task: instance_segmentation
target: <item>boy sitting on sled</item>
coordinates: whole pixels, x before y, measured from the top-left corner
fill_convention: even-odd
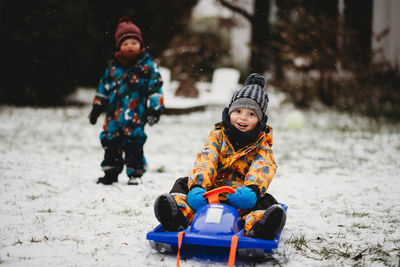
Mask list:
[[[207,202],[203,195],[207,191],[223,186],[230,186],[237,191],[232,194],[225,193],[219,196],[220,202],[231,205],[245,212],[241,219],[244,219],[245,236],[266,239],[271,239],[283,229],[286,219],[285,211],[278,203],[273,196],[267,193],[268,186],[276,172],[276,165],[271,148],[272,144],[272,128],[266,124],[268,116],[265,114],[269,100],[267,94],[264,90],[265,78],[257,74],[252,74],[246,78],[245,87],[235,92],[228,107],[223,110],[222,121],[215,125],[201,151],[197,156],[193,169],[188,177],[177,179],[170,193],[159,196],[156,201],[154,207],[155,215],[166,231],[182,231],[192,222],[196,210]]]

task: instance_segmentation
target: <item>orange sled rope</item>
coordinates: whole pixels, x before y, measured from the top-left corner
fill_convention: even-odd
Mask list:
[[[237,247],[239,237],[237,236],[233,236],[232,238],[230,251],[228,263],[228,267],[234,267],[235,261],[235,259]]]
[[[180,251],[182,243],[183,237],[185,233],[185,232],[182,231],[178,233],[178,245],[177,260],[177,267],[180,267],[180,262],[179,264],[180,258]]]

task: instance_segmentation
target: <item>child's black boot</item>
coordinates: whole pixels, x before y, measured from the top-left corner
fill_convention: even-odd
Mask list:
[[[281,232],[285,224],[286,220],[286,214],[282,206],[278,204],[274,204],[265,210],[263,215],[260,220],[255,223],[247,235],[247,237],[258,238],[268,240],[272,240],[277,234]]]
[[[114,170],[106,170],[105,173],[104,177],[102,177],[98,178],[97,183],[98,184],[100,183],[106,185],[110,185],[115,182],[118,182],[118,173]]]
[[[157,198],[155,203],[154,208],[155,215],[157,219],[162,225],[165,230],[175,232],[184,230],[188,225],[187,219],[182,212],[178,207],[177,204],[172,196],[168,194],[163,194]]]

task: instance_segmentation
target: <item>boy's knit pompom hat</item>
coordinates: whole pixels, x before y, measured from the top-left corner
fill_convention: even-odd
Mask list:
[[[256,114],[260,122],[264,118],[267,108],[269,100],[268,95],[264,90],[264,88],[266,81],[264,77],[256,73],[253,73],[248,76],[246,80],[245,85],[242,89],[237,90],[233,95],[229,107],[228,115],[232,114],[232,111],[238,108],[245,108],[253,110]]]
[[[131,21],[128,17],[124,16],[119,19],[119,22],[115,32],[115,37],[116,47],[118,50],[120,46],[123,41],[128,38],[133,38],[137,39],[140,43],[142,48],[143,46],[143,40],[141,31],[138,26],[137,26],[131,22]]]

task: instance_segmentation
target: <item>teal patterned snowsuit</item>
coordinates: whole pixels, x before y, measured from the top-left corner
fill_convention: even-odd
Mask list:
[[[127,167],[126,172],[129,177],[139,177],[145,172],[147,164],[143,152],[143,146],[146,140],[147,136],[144,131],[144,127],[147,121],[147,114],[154,112],[160,112],[164,109],[163,96],[161,88],[163,83],[157,65],[148,53],[143,53],[139,58],[135,65],[124,68],[115,60],[111,61],[100,81],[93,103],[105,107],[107,111],[103,130],[100,135],[100,139],[105,152],[104,160],[101,164],[103,171],[114,169],[119,173],[122,171],[124,163]],[[122,152],[125,152],[125,161],[122,157]]]

